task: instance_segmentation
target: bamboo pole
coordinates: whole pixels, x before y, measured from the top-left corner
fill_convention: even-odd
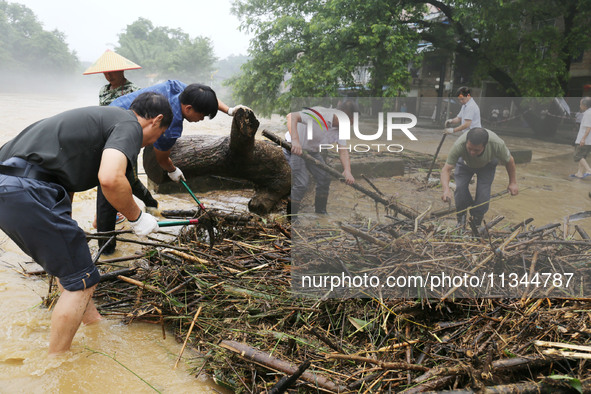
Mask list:
[[[220,343],[220,347],[231,351],[238,354],[242,357],[264,366],[270,369],[279,371],[291,375],[296,374],[298,367],[288,362],[281,360],[248,345],[229,340],[224,340]],[[315,386],[334,392],[341,392],[345,391],[345,387],[339,386],[327,379],[312,372],[306,371],[301,374],[301,379]]]
[[[178,357],[176,361],[173,369],[176,369],[182,357],[182,355],[186,347],[189,338],[191,334],[196,321],[202,309],[202,305],[201,307],[200,305],[197,311],[194,316],[181,349]]]

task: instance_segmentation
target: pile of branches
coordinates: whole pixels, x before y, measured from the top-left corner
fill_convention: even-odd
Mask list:
[[[329,272],[335,260],[348,273],[405,269],[422,260],[424,264],[447,265],[451,260],[444,257],[456,256],[457,269],[468,273],[485,260],[499,266],[520,258],[523,267],[534,272],[549,265],[556,270],[573,266],[583,276],[588,268],[578,263],[589,260],[591,242],[565,238],[559,226],[528,227],[526,223],[494,231],[492,227],[465,231],[434,223],[418,225],[396,219],[389,225],[369,226],[367,222],[323,226],[302,224],[291,226],[286,222],[253,220],[239,225],[221,225],[221,237],[211,249],[191,227],[184,231],[173,244],[150,248],[140,262],[123,275],[117,271],[100,283],[96,293],[101,314],[122,316],[127,322],[145,321],[156,323],[173,332],[178,341],[195,350],[183,358],[194,366],[196,375],[206,373],[234,392],[326,392],[330,393],[413,392],[454,389],[458,392],[582,392],[591,390],[590,346],[591,318],[590,300],[566,294],[551,297],[542,291],[525,291],[518,297],[486,298],[458,298],[457,292],[427,293],[407,298],[389,298],[376,289],[359,294],[324,291],[321,296],[306,296],[291,287],[300,266],[291,259],[301,256],[319,272]]]

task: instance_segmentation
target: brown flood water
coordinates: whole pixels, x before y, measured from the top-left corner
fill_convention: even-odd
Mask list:
[[[194,379],[185,363],[175,370],[173,366],[182,346],[169,335],[163,340],[161,329],[155,325],[136,323],[124,326],[117,316],[107,316],[101,324],[81,328],[75,338],[72,351],[64,356],[49,359],[46,354],[49,334],[50,312],[39,306],[48,291],[45,280],[24,276],[22,267],[30,260],[8,239],[0,232],[0,308],[3,320],[0,336],[0,392],[44,393],[49,392],[152,392],[156,389],[162,392],[221,392],[208,378]],[[492,202],[486,221],[497,215],[504,215],[507,222],[513,223],[532,217],[536,226],[563,221],[566,215],[591,209],[591,199],[586,195],[591,189],[591,179],[573,180],[568,177],[577,168],[572,160],[572,146],[539,141],[528,136],[503,136],[510,149],[533,149],[532,163],[517,165],[520,194],[514,198],[506,196]],[[71,108],[96,104],[96,95],[90,91],[82,94],[58,95],[0,93],[0,112],[6,120],[0,135],[1,145],[33,122]],[[447,207],[440,199],[440,188],[425,189],[411,179],[424,180],[425,173],[410,173],[402,177],[380,178],[372,180],[385,194],[395,196],[402,202],[422,212],[432,203],[433,211]],[[334,181],[328,208],[329,212],[340,212],[385,222],[383,208],[378,208],[379,216],[372,200],[344,185]],[[95,190],[75,195],[73,216],[82,228],[91,232],[95,206]],[[201,196],[205,206],[243,210],[250,196],[248,192],[207,193]],[[419,142],[397,141],[409,150],[433,154],[441,136],[440,131],[415,128]],[[226,134],[230,130],[231,118],[220,113],[214,120],[186,125],[186,133]],[[188,195],[156,195],[162,209],[191,209],[195,205]],[[507,184],[505,168],[499,165],[492,193],[504,190]],[[275,117],[269,120],[263,120],[260,129],[268,129],[282,134],[283,118]],[[142,248],[137,245],[120,243],[114,257],[130,255]],[[440,159],[444,158],[456,137],[448,137],[441,150]],[[591,233],[591,218],[575,222]],[[185,359],[197,356],[185,350]],[[96,253],[96,241],[91,241],[91,250]],[[364,180],[359,178],[358,182],[369,188]],[[117,228],[127,227],[125,222]]]

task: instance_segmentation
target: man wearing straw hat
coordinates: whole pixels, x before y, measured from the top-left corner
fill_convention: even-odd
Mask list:
[[[142,67],[128,59],[110,50],[106,50],[98,60],[82,74],[85,75],[103,73],[106,79],[109,83],[101,87],[99,94],[99,105],[106,106],[119,97],[141,89],[136,85],[124,77],[124,70],[134,70]],[[125,217],[116,211],[105,197],[99,184],[97,191],[97,212],[95,217],[94,226],[100,232],[109,232],[114,230],[116,224],[125,220]],[[136,179],[132,186],[132,193],[145,203],[147,210],[153,209],[157,209],[158,203],[136,175]],[[115,252],[116,245],[116,241],[112,240],[108,245],[103,248],[103,254],[108,255]],[[104,246],[107,240],[100,239],[98,242],[99,248]]]
[[[171,107],[164,96],[153,93],[138,96],[128,111],[110,107],[87,107],[70,110],[32,124],[0,149],[0,228],[27,254],[43,267],[47,273],[58,278],[62,292],[52,311],[49,347],[49,354],[61,353],[70,349],[73,338],[80,324],[90,324],[102,319],[91,298],[100,275],[91,257],[85,234],[72,217],[72,198],[75,192],[87,190],[101,184],[106,197],[121,212],[129,218],[132,229],[137,235],[144,236],[158,229],[158,221],[148,213],[143,213],[132,197],[130,184],[134,177],[134,169],[140,149],[153,142],[165,131],[172,119]]]
[[[126,79],[124,75],[124,70],[129,70],[140,69],[141,67],[128,59],[110,50],[106,50],[98,60],[83,73],[83,75],[88,75],[92,74],[103,73],[106,79],[109,83],[103,86],[99,92],[99,105],[104,106],[109,105],[112,101],[121,96],[131,93],[140,89],[137,85]]]

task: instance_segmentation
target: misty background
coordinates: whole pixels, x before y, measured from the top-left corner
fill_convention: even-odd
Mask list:
[[[60,0],[53,2],[26,0],[15,2],[0,0],[0,92],[30,93],[62,93],[86,91],[98,97],[98,88],[107,83],[103,74],[81,75],[85,70],[109,48],[143,67],[139,70],[130,70],[125,73],[126,78],[143,88],[168,79],[179,79],[186,83],[198,82],[210,85],[224,102],[233,103],[232,88],[225,82],[240,71],[240,66],[247,61],[248,37],[238,30],[238,20],[230,14],[230,2],[222,1],[213,7],[207,7],[207,12],[186,12],[187,8],[197,11],[203,8],[194,2],[172,1],[167,9],[163,9],[162,3],[130,1],[123,2],[105,1],[98,8],[93,4]],[[170,22],[170,26],[157,24],[147,17]],[[194,34],[205,30],[211,34]],[[76,13],[82,7],[85,13]],[[37,15],[36,8],[43,16]]]

